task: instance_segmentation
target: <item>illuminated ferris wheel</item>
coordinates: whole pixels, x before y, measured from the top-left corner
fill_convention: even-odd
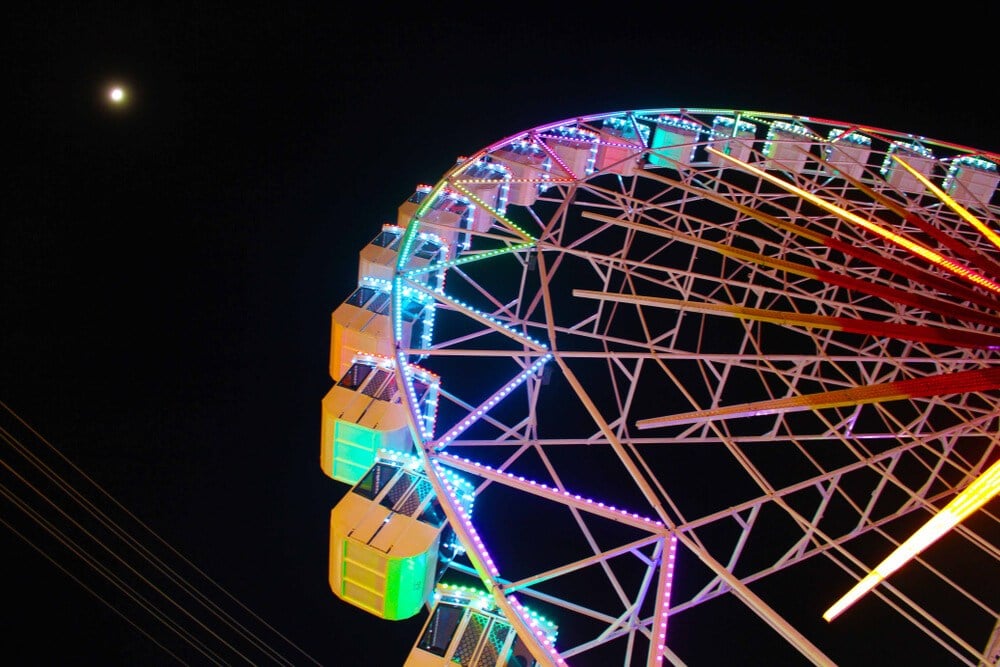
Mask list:
[[[535,127],[462,158],[434,185],[420,186],[360,254],[357,290],[333,315],[330,370],[335,385],[324,401],[322,466],[329,476],[353,485],[331,518],[331,587],[343,599],[384,618],[405,618],[427,609],[428,621],[406,665],[570,664],[575,665],[699,664],[684,635],[709,610],[723,608],[727,634],[744,624],[769,635],[805,662],[832,666],[842,660],[839,646],[865,631],[888,652],[919,646],[941,664],[993,665],[1000,656],[1000,528],[994,498],[1000,488],[1000,200],[996,154],[876,127],[782,114],[710,109],[657,109],[592,115]]]

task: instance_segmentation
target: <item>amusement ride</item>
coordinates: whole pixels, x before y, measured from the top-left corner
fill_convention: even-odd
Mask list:
[[[1000,534],[995,497],[1000,487],[1000,197],[997,153],[863,124],[768,112],[673,108],[595,114],[537,126],[457,159],[438,182],[418,185],[359,252],[357,283],[332,313],[329,366],[332,388],[322,400],[320,464],[325,475],[349,487],[330,518],[329,586],[338,598],[387,622],[427,615],[404,666],[623,665],[700,664],[677,633],[704,608],[726,604],[726,634],[743,624],[774,636],[806,663],[831,666],[841,661],[845,622],[868,626],[885,656],[918,649],[935,664],[996,665],[1000,655]]]

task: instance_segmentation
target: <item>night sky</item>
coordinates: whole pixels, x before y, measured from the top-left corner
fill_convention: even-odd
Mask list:
[[[250,1],[233,5],[172,3],[156,10],[130,3],[7,10],[1,47],[6,71],[5,182],[0,233],[2,332],[0,336],[0,401],[38,433],[36,437],[4,410],[2,548],[5,557],[2,654],[7,664],[178,664],[168,653],[113,610],[113,606],[169,648],[173,635],[60,545],[20,508],[27,502],[65,530],[104,530],[39,474],[21,453],[33,452],[230,614],[256,614],[244,623],[295,664],[401,666],[424,618],[384,623],[337,600],[326,585],[328,512],[348,488],[324,476],[319,466],[320,401],[331,385],[327,363],[331,311],[348,296],[356,281],[357,253],[419,183],[434,183],[459,157],[536,125],[598,112],[669,107],[741,108],[858,122],[997,151],[1000,141],[992,95],[997,11],[966,2],[935,7],[936,14],[900,16],[862,4],[824,6],[806,14],[751,4],[684,4],[693,10],[605,4],[598,10],[492,4],[453,13],[422,4],[391,10],[374,3],[285,8]],[[128,104],[112,108],[104,96],[115,81],[128,88]],[[57,503],[73,520],[39,499],[32,487]],[[721,664],[721,655],[705,655],[691,665]],[[199,627],[198,636],[218,648],[220,638]],[[241,652],[255,664],[274,664],[248,649]],[[188,649],[183,662],[208,664]],[[742,665],[770,664],[743,654]],[[162,585],[178,604],[189,598]],[[240,658],[213,647],[232,665]]]

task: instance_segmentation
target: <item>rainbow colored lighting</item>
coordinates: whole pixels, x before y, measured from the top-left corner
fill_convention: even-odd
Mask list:
[[[486,202],[462,185],[462,182],[455,182],[453,185],[478,205],[490,212],[493,217],[529,242],[536,242],[535,238],[516,224],[508,219],[499,211],[495,209]],[[533,179],[509,179],[508,182],[529,181],[540,182]]]
[[[942,327],[883,322],[845,317],[827,316],[796,312],[754,308],[732,304],[715,304],[641,295],[617,294],[585,290],[573,290],[573,296],[584,298],[599,299],[646,306],[659,307],[767,322],[788,326],[799,326],[857,333],[868,335],[979,349],[1000,349],[1000,335]]]
[[[831,621],[838,616],[883,580],[915,557],[931,544],[995,496],[1000,492],[1000,460],[998,460],[902,544],[823,614],[824,620]]]
[[[461,256],[441,263],[437,263],[409,270],[399,274],[406,278],[411,278],[415,276],[435,270],[445,270],[451,267],[494,257],[501,255],[520,251],[535,246],[535,241],[530,241],[498,249],[464,254]]]
[[[878,403],[922,397],[989,391],[1000,387],[1000,368],[987,368],[934,375],[926,377],[883,383],[865,385],[836,390],[759,401],[681,413],[636,421],[638,429],[649,429],[663,426],[694,423],[731,418],[745,418],[800,411]]]
[[[747,163],[707,146],[707,151],[723,158],[814,204],[845,221],[859,226],[890,242],[905,248],[913,254],[921,257],[945,269],[958,276],[1000,294],[1000,284],[947,258],[920,244],[909,240],[853,213]]]

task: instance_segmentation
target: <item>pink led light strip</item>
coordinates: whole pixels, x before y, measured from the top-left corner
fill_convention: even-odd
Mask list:
[[[552,160],[559,164],[563,171],[571,177],[575,181],[578,177],[544,140],[533,134],[532,137],[535,142],[540,145],[543,150],[547,153]]]
[[[653,660],[656,667],[662,665],[666,643],[666,635],[674,570],[676,556],[677,536],[672,533],[666,541],[665,552],[662,556],[660,566],[661,570],[656,603],[657,615],[654,619],[653,636]]]

